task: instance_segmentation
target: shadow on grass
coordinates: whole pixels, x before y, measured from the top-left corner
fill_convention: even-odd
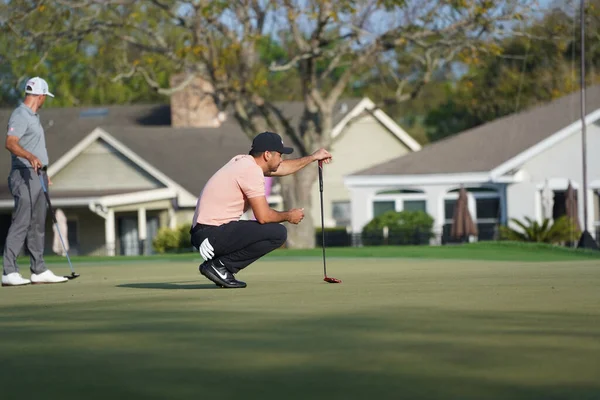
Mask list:
[[[116,285],[116,287],[123,288],[148,289],[176,290],[190,290],[213,289],[223,289],[217,286],[213,283],[201,284],[185,284],[174,282],[168,283],[154,282],[152,283],[136,283]]]

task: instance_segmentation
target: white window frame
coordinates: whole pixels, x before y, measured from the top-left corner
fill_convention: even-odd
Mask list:
[[[424,193],[401,193],[399,194],[381,194],[373,196],[371,200],[371,206],[369,212],[370,216],[369,220],[372,220],[374,217],[373,213],[374,203],[381,201],[395,201],[395,211],[400,212],[404,210],[404,200],[410,200],[425,201],[427,207],[427,202],[428,196]]]

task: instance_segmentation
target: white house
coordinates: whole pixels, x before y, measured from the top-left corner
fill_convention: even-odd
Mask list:
[[[539,220],[543,219],[542,190],[546,184],[554,193],[552,214],[555,218],[565,213],[565,192],[570,181],[577,192],[580,223],[584,228],[582,144],[579,93],[574,93],[544,105],[496,120],[424,147],[421,151],[411,153],[344,177],[344,182],[351,193],[352,229],[356,234],[375,216],[387,210],[420,209],[429,213],[435,220],[434,228],[438,241],[446,241],[458,188],[463,184],[469,191],[469,208],[472,216],[478,223],[480,240],[495,238],[498,225],[507,223],[513,218],[521,219],[527,216]],[[600,85],[586,89],[587,170],[588,230],[598,240],[600,225],[600,158],[596,155],[600,147]]]

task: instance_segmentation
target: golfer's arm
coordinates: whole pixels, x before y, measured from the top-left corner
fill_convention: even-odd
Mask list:
[[[19,145],[19,138],[15,136],[8,135],[5,144],[5,148],[16,156],[24,158],[29,160],[33,157],[32,153],[28,152]]]
[[[256,219],[260,224],[285,222],[289,220],[290,216],[290,212],[279,212],[270,208],[265,196],[260,196],[247,199],[250,205]]]
[[[276,172],[271,173],[271,176],[284,176],[292,174],[303,168],[312,162],[317,160],[312,154],[308,156],[303,157],[296,159],[287,160],[283,160]]]

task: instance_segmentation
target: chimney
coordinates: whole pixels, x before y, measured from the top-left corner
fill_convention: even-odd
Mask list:
[[[220,126],[225,119],[225,114],[219,111],[211,95],[213,88],[211,83],[197,76],[194,80],[183,89],[171,95],[170,105],[171,111],[171,123],[173,127],[210,127],[215,128]],[[173,75],[170,80],[171,87],[178,85],[186,78],[186,73]]]

